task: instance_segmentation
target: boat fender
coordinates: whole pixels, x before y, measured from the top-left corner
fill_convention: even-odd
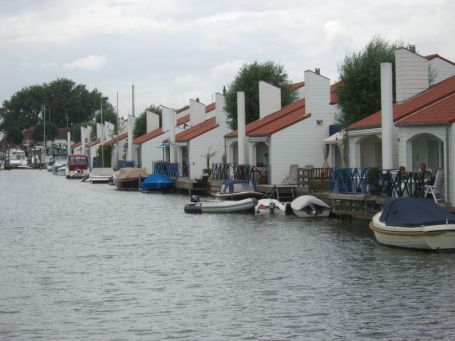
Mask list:
[[[184,206],[184,209],[185,213],[200,214],[202,213],[201,205],[192,203],[193,204],[188,204]]]
[[[196,203],[200,202],[200,200],[199,196],[195,195],[192,195],[190,200],[192,203]]]

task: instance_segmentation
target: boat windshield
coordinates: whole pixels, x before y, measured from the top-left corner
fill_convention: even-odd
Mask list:
[[[68,164],[71,166],[87,166],[88,164],[87,158],[84,156],[73,156],[69,158],[69,160]]]

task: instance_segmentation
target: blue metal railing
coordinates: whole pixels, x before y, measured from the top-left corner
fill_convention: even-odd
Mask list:
[[[119,169],[129,167],[135,167],[140,168],[141,166],[141,162],[136,161],[120,160],[117,163],[117,169]]]
[[[166,175],[172,177],[177,177],[181,174],[182,174],[182,176],[187,176],[183,174],[183,168],[181,173],[180,172],[180,165],[177,163],[172,163],[164,161],[154,161],[152,165],[153,173],[154,174],[159,174]]]
[[[352,193],[400,197],[404,196],[417,197],[423,197],[425,189],[425,181],[419,173],[415,172],[405,172],[401,173],[396,170],[386,170],[375,168],[346,168],[344,169],[330,169],[329,178],[329,191],[337,193]]]

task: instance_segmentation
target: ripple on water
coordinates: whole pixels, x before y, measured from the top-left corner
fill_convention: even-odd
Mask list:
[[[377,244],[365,224],[333,220],[302,220],[292,217],[256,217],[249,215],[185,215],[182,208],[189,198],[179,195],[148,195],[116,191],[112,186],[87,184],[54,176],[42,171],[0,172],[1,231],[0,246],[0,338],[5,339],[82,340],[171,339],[209,340],[244,339],[418,339],[455,339],[455,328],[451,322],[455,311],[451,298],[455,293],[455,255],[426,253],[388,248]]]

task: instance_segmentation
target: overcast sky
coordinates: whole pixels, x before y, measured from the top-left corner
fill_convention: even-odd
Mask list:
[[[240,65],[246,62],[271,60],[284,65],[290,79],[295,82],[303,80],[304,70],[321,67],[321,73],[335,81],[337,77],[337,69],[346,54],[360,49],[377,33],[390,40],[399,39],[416,45],[418,52],[424,55],[436,53],[455,61],[455,1],[433,0],[370,1],[336,0],[303,1],[291,0],[232,0],[228,1],[176,0],[155,1],[139,0],[54,0],[0,0],[0,101],[7,99],[23,86],[52,81],[58,77],[65,77],[87,85],[89,89],[97,88],[110,98],[113,105],[118,90],[120,115],[131,114],[131,83],[136,85],[136,114],[150,104],[161,104],[177,108],[187,105],[189,98],[198,98],[205,103],[210,103],[213,95],[231,82]]]

